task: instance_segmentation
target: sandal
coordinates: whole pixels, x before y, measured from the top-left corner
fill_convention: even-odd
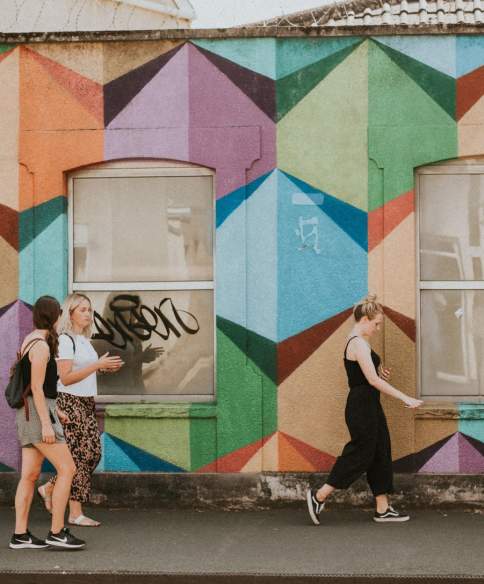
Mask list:
[[[43,501],[46,510],[50,513],[52,513],[52,496],[49,494],[47,494],[46,488],[45,484],[38,487],[37,492],[40,497]]]
[[[84,527],[97,527],[101,525],[101,523],[86,516],[82,514],[80,514],[77,518],[73,519],[72,520],[69,516],[68,523],[71,525],[79,526]]]

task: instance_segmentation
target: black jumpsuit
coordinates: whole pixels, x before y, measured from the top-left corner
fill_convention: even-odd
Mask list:
[[[385,416],[380,401],[380,392],[369,384],[357,361],[348,360],[346,356],[347,348],[352,339],[357,337],[353,337],[348,340],[344,353],[344,363],[348,378],[348,382],[350,389],[345,410],[345,418],[351,438],[336,461],[327,480],[328,484],[338,489],[347,488],[366,471],[368,483],[374,496],[393,492],[393,475],[390,437]],[[377,371],[381,361],[379,356],[372,349],[371,357]]]

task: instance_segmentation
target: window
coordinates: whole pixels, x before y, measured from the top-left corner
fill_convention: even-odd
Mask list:
[[[113,163],[75,173],[69,179],[70,271],[70,290],[85,292],[91,299],[95,310],[93,343],[99,354],[108,352],[121,356],[125,364],[119,373],[99,377],[99,394],[110,401],[168,399],[207,400],[214,396],[214,196],[213,173],[207,169],[161,162],[132,161]]]
[[[484,160],[473,159],[423,168],[418,171],[418,220],[419,248],[418,268],[419,276],[419,318],[420,392],[422,397],[442,400],[475,401],[484,401]]]

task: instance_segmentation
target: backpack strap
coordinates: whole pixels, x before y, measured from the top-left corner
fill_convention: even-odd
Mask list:
[[[30,417],[29,406],[27,398],[31,392],[31,386],[30,382],[24,390],[23,395],[23,400],[25,413],[26,421],[29,421]],[[48,342],[44,339],[39,338],[35,338],[30,340],[25,347],[23,353],[19,350],[19,356],[18,362],[25,356],[38,341]]]
[[[75,341],[74,339],[69,333],[65,332],[61,333],[61,334],[66,336],[70,339],[73,346],[73,351],[75,355],[76,349]]]

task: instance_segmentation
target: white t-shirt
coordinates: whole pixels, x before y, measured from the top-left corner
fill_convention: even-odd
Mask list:
[[[70,333],[70,335],[74,341],[75,345],[75,352],[71,338],[66,334],[60,334],[59,341],[58,360],[73,360],[72,372],[85,368],[98,360],[98,356],[91,343],[87,338],[82,335],[77,335]],[[76,383],[66,386],[63,385],[59,378],[57,388],[58,392],[63,392],[82,397],[89,397],[97,395],[97,382],[96,373],[94,372],[84,379]]]

